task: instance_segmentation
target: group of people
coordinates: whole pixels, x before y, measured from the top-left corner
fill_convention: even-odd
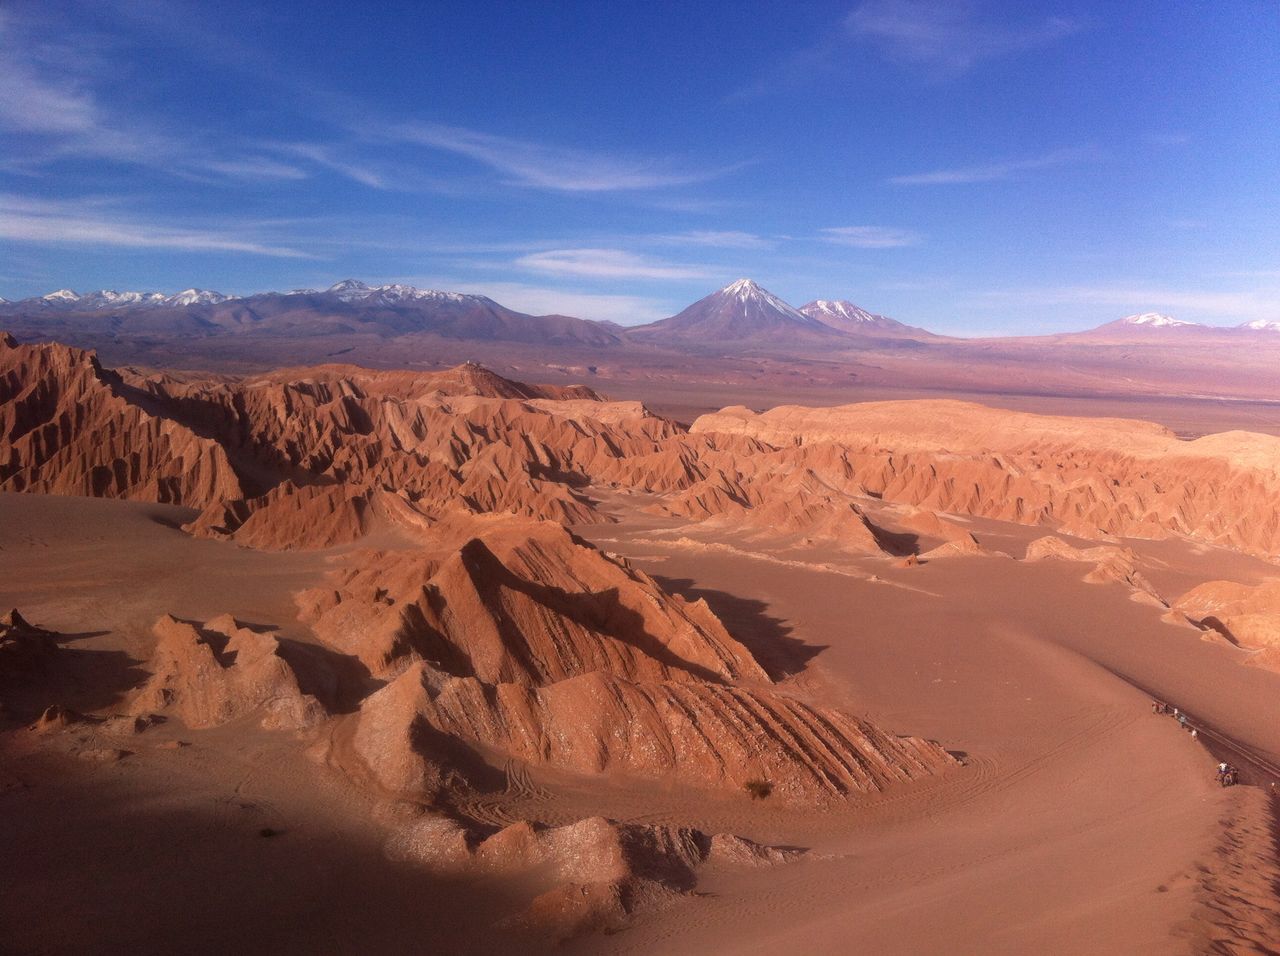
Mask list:
[[[1198,730],[1194,727],[1189,725],[1187,715],[1181,712],[1177,707],[1173,707],[1159,700],[1153,699],[1152,704],[1152,712],[1156,714],[1165,715],[1172,715],[1178,722],[1180,727],[1185,730],[1189,730],[1193,738],[1198,737]]]
[[[1186,714],[1162,701],[1153,698],[1152,705],[1152,712],[1161,715],[1171,715],[1178,722],[1180,727],[1189,731],[1193,739],[1198,738],[1198,729],[1190,725]],[[1239,780],[1239,769],[1225,762],[1220,762],[1217,769],[1216,777],[1222,787],[1235,785]]]

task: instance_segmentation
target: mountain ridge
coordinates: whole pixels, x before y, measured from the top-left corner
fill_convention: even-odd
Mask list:
[[[837,340],[842,337],[839,331],[796,309],[752,280],[742,278],[696,301],[677,314],[661,320],[626,330],[628,337],[644,342],[697,344],[701,342],[727,347],[800,339]]]

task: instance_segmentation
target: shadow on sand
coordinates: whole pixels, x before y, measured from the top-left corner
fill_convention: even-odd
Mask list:
[[[793,629],[767,613],[768,605],[758,599],[745,598],[722,591],[698,587],[691,579],[656,576],[653,578],[666,590],[690,600],[704,600],[730,633],[748,649],[773,681],[801,672],[808,662],[826,649],[826,645],[815,645],[791,636]]]

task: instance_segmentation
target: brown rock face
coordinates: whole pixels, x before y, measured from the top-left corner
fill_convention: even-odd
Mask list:
[[[178,502],[203,509],[188,530],[261,548],[324,547],[350,542],[385,524],[414,532],[455,514],[508,513],[572,524],[612,520],[585,491],[591,485],[657,495],[652,510],[799,544],[818,543],[860,553],[904,553],[903,545],[867,518],[868,498],[917,509],[899,529],[967,547],[964,528],[933,513],[969,515],[1050,527],[1092,538],[1181,536],[1268,556],[1280,555],[1280,513],[1269,504],[1280,495],[1280,439],[1234,431],[1183,443],[1161,426],[1123,420],[1058,418],[1005,412],[952,401],[869,403],[832,409],[776,408],[760,415],[735,407],[699,419],[688,434],[633,402],[605,403],[587,389],[551,389],[511,382],[473,365],[433,374],[375,372],[334,365],[210,382],[106,372],[89,353],[58,346],[19,346],[9,338],[0,344],[0,488]]]
[[[421,818],[394,833],[385,847],[388,857],[443,870],[475,869],[536,879],[544,888],[517,920],[542,935],[565,939],[586,933],[622,930],[636,910],[650,899],[693,889],[699,868],[708,864],[733,867],[777,865],[798,858],[800,852],[764,846],[730,834],[707,835],[691,828],[624,824],[594,816],[564,826],[537,827],[526,822],[515,823],[483,840],[450,818],[432,815]]]
[[[697,419],[691,433],[720,441],[725,436],[759,442],[775,451],[751,459],[750,468],[772,474],[808,466],[831,486],[936,511],[1069,528],[1074,533],[1155,538],[1176,534],[1267,556],[1280,554],[1280,513],[1271,505],[1280,493],[1280,438],[1234,431],[1183,443],[1167,430],[1149,423],[1123,420],[1061,418],[1015,413],[954,401],[874,402],[828,409],[782,407],[760,414],[736,407]]]
[[[679,429],[633,403],[604,403],[589,389],[527,386],[470,365],[436,374],[376,373],[335,366],[236,380],[204,381],[108,372],[88,353],[55,345],[21,346],[6,336],[0,347],[0,490],[130,498],[193,506],[203,512],[188,528],[193,534],[229,538],[256,548],[325,547],[357,539],[379,521],[414,529],[452,513],[505,512],[574,523],[608,520],[576,489],[590,474],[623,457],[652,453]]]
[[[435,547],[428,551],[381,553],[362,556],[355,569],[336,573],[336,588],[303,593],[298,600],[318,636],[342,652],[357,654],[375,676],[398,672],[414,660],[425,660],[452,677],[474,677],[488,684],[510,683],[540,685],[599,670],[637,680],[768,680],[748,651],[729,635],[704,602],[689,602],[663,592],[649,576],[592,548],[555,523],[496,517],[438,528]]]
[[[1192,589],[1175,602],[1174,608],[1199,625],[1223,636],[1233,643],[1257,651],[1246,663],[1280,671],[1280,580],[1270,580],[1254,587],[1227,581],[1211,581]]]
[[[487,685],[473,678],[449,678],[425,664],[417,664],[364,702],[352,747],[375,780],[386,790],[404,793],[437,791],[444,782],[444,740],[464,741],[476,752],[498,754],[585,775],[612,773],[634,777],[670,780],[688,788],[741,790],[749,779],[766,779],[784,800],[810,801],[880,790],[889,785],[930,775],[955,763],[938,745],[913,738],[895,738],[864,722],[833,711],[817,709],[765,689],[752,690],[708,683],[639,683],[596,672],[538,687],[509,683]]]
[[[388,792],[421,799],[465,783],[468,764],[513,760],[586,776],[606,774],[671,781],[682,786],[740,792],[748,780],[768,779],[781,800],[814,801],[875,790],[937,772],[954,761],[934,743],[891,736],[864,722],[778,695],[749,651],[729,635],[707,605],[668,595],[649,577],[587,545],[556,524],[492,515],[435,527],[435,550],[355,555],[355,567],[335,574],[335,587],[303,592],[298,602],[318,637],[341,652],[358,656],[375,676],[398,676],[363,702],[352,733],[337,740],[336,762]]]
[[[200,629],[166,615],[157,620],[154,630],[157,642],[150,666],[152,677],[134,693],[129,705],[130,714],[169,713],[193,728],[213,727],[259,712],[263,726],[270,729],[296,729],[314,724],[325,716],[317,699],[301,691],[294,671],[280,656],[279,642],[273,635],[259,633],[240,627],[228,616],[210,621]]]
[[[232,538],[259,548],[314,547],[352,541],[378,523],[416,529],[452,514],[500,512],[550,519],[569,524],[607,520],[577,489],[600,462],[653,450],[660,441],[677,433],[676,426],[649,415],[638,403],[605,403],[588,390],[543,388],[510,382],[474,365],[436,374],[378,373],[349,368],[326,367],[225,382],[181,382],[153,377],[136,382],[168,415],[218,439],[245,479],[247,495],[209,501],[205,513],[188,528],[194,533]]]
[[[183,527],[194,536],[233,540],[244,546],[261,550],[271,550],[327,548],[356,541],[371,528],[375,512],[374,501],[381,495],[370,491],[352,490],[345,486],[336,484],[297,486],[286,480],[258,498],[211,504],[193,521]]]
[[[1129,588],[1133,599],[1167,608],[1166,603],[1150,582],[1136,567],[1137,556],[1131,549],[1110,545],[1102,545],[1079,550],[1057,536],[1047,536],[1032,542],[1028,547],[1025,560],[1032,561],[1054,559],[1094,563],[1094,568],[1082,579],[1090,583],[1119,583]]]
[[[92,354],[56,345],[22,346],[7,337],[0,341],[0,490],[121,498],[196,506],[218,499],[240,497],[240,483],[221,447],[178,423],[153,414],[118,376],[101,368]]]

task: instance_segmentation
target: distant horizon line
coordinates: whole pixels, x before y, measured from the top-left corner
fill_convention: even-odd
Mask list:
[[[514,312],[520,312],[483,293],[420,287],[407,283],[387,283],[372,286],[363,280],[347,277],[322,288],[265,289],[243,294],[226,294],[215,290],[192,285],[172,293],[155,290],[144,290],[102,288],[80,293],[67,285],[43,294],[10,299],[0,296],[0,307],[54,300],[65,292],[78,301],[95,296],[140,297],[119,303],[121,307],[155,304],[166,304],[182,307],[198,304],[219,304],[272,295],[279,296],[340,294],[345,288],[375,293],[402,290],[409,293],[422,293],[421,299],[434,295],[467,297],[486,300]],[[937,333],[925,328],[921,329],[946,338],[978,340],[987,339],[1040,338],[1089,332],[1108,325],[1124,323],[1152,328],[1182,327],[1224,331],[1247,330],[1280,331],[1280,318],[1273,320],[1258,319],[1223,325],[1183,320],[1157,310],[1145,310],[1127,314],[1086,329],[1030,333],[977,334]],[[747,283],[773,296],[797,311],[806,306],[790,306],[789,302],[766,289],[753,279],[743,276],[694,300],[689,304]],[[543,315],[562,315],[584,321],[624,328],[638,328],[660,320],[628,324],[605,319],[589,319],[563,312],[543,313]],[[822,302],[847,304],[864,311],[872,312],[849,299],[819,297],[808,299],[805,305]],[[170,301],[189,294],[216,296],[218,301],[175,303]],[[1137,321],[1148,317],[1166,321],[1147,322]]]

